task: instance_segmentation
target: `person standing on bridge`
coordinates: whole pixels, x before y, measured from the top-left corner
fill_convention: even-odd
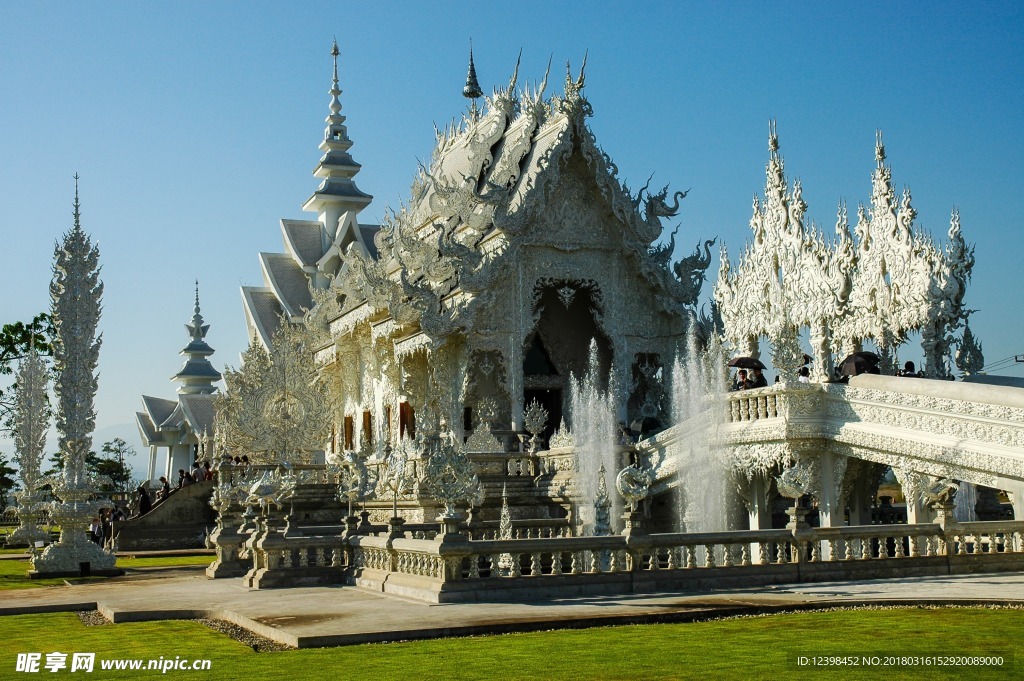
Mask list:
[[[744,369],[739,369],[734,380],[732,388],[734,390],[743,390],[749,387],[747,376],[747,371]]]

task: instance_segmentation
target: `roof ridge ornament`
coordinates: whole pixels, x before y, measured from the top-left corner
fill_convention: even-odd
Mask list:
[[[516,86],[518,79],[518,71],[520,66],[522,53],[522,48],[520,48],[516,64],[507,89],[510,95],[512,94]]]
[[[549,57],[549,61],[546,68],[544,76],[539,86],[537,93],[538,97],[542,97],[544,92],[546,89],[553,59],[553,53]]]
[[[472,39],[470,39],[469,62],[466,83],[462,92],[463,96],[472,100],[470,111],[472,121],[478,120],[479,112],[477,106],[477,99],[483,95],[477,76],[474,61],[472,43]]]

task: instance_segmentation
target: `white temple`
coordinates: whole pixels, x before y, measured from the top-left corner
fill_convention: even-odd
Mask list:
[[[219,390],[214,384],[221,379],[221,374],[210,363],[209,358],[215,351],[204,341],[209,328],[201,315],[197,281],[193,316],[190,324],[184,325],[190,336],[190,343],[179,353],[185,357],[185,365],[170,379],[178,383],[176,400],[142,395],[144,411],[136,412],[136,420],[143,443],[151,449],[147,477],[152,482],[165,475],[173,484],[178,469],[190,470],[205,437],[213,438],[215,427],[213,397]],[[160,449],[166,449],[162,459]]]
[[[372,200],[353,183],[358,170],[340,108],[336,45],[330,108],[316,174],[322,184],[304,206],[316,220],[282,220],[285,253],[260,255],[264,286],[242,288],[253,343],[219,403],[218,453],[250,455],[249,475],[224,475],[213,499],[219,515],[211,577],[242,574],[247,589],[341,583],[430,602],[513,600],[816,580],[955,573],[1022,564],[1024,521],[1009,521],[1024,501],[1024,396],[1012,388],[866,374],[835,382],[836,358],[873,344],[884,373],[893,373],[900,348],[919,331],[928,378],[949,378],[951,347],[960,345],[957,368],[974,373],[984,362],[967,328],[964,295],[975,259],[954,210],[945,245],[915,227],[909,189],[897,199],[881,139],[877,138],[870,204],[860,208],[852,232],[841,205],[834,240],[806,221],[800,185],[787,182],[773,124],[764,199],[754,199],[751,242],[734,265],[724,252],[711,320],[695,311],[714,240],[673,264],[674,241],[654,247],[686,192],[630,192],[585,122],[593,110],[583,94],[584,71],[566,76],[563,93],[545,98],[547,74],[538,88],[517,89],[519,71],[482,103],[472,57],[463,94],[473,101],[461,122],[438,132],[430,166],[418,168],[408,200],[378,226],[359,224],[359,214]],[[715,335],[737,354],[757,355],[767,339],[781,382],[727,393],[723,374],[727,358]],[[985,523],[958,524],[955,496],[968,485],[987,489],[991,508]],[[906,499],[904,524],[878,501],[879,480],[891,468]],[[634,444],[617,437],[614,425],[652,418],[669,427]],[[814,374],[799,381],[803,332],[810,337]],[[688,337],[708,341],[702,352],[688,352]],[[564,420],[573,437],[552,431]],[[338,502],[349,507],[341,529]]]
[[[548,435],[562,418],[571,378],[586,373],[589,344],[596,342],[604,383],[612,369],[620,422],[667,413],[660,387],[649,385],[650,368],[669,365],[685,335],[710,259],[710,244],[673,266],[674,233],[668,246],[652,247],[663,234],[662,219],[676,215],[685,192],[676,192],[668,205],[669,188],[632,194],[584,121],[593,112],[583,93],[584,69],[575,78],[567,73],[563,94],[546,96],[547,73],[538,88],[518,89],[518,63],[509,81],[476,106],[481,94],[472,63],[464,94],[474,102],[462,121],[438,132],[430,167],[418,170],[409,200],[379,226],[359,223],[358,215],[372,199],[356,187],[353,179],[360,167],[348,153],[352,145],[341,110],[335,45],[334,78],[320,161],[314,174],[322,183],[302,208],[316,214],[316,220],[281,220],[285,254],[260,253],[264,286],[241,289],[250,333],[267,347],[281,317],[296,321],[314,308],[310,321],[322,334],[317,360],[340,402],[332,450],[360,448],[364,439],[394,440],[424,424],[435,433],[442,422],[457,430],[485,426],[496,431],[522,431],[524,406],[535,399],[549,411]]]

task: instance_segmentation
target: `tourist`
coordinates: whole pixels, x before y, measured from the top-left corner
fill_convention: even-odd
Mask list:
[[[767,380],[764,376],[761,369],[755,367],[752,370],[752,374],[749,380],[749,388],[758,388],[767,387]]]
[[[179,469],[179,472],[177,484],[177,489],[181,489],[185,484],[186,471],[183,469]]]
[[[171,493],[171,488],[168,479],[162,476],[158,479],[162,484],[161,488],[158,492],[157,496],[159,500],[163,500],[167,498]]]
[[[798,382],[806,384],[810,382],[809,373],[809,368],[806,366],[804,366],[799,369]]]
[[[111,509],[107,508],[101,509],[100,516],[101,535],[99,543],[100,545],[105,547],[112,537],[112,523],[113,517]]]
[[[906,361],[903,370],[898,373],[899,376],[904,377],[913,377],[917,378],[921,376],[916,370],[915,365],[913,361]]]
[[[138,516],[144,515],[150,511],[152,507],[152,503],[145,484],[141,484],[138,488],[137,492],[138,494]],[[161,481],[166,482],[165,478],[161,478]]]
[[[183,487],[188,486],[194,483],[195,479],[191,472],[184,472],[184,473],[181,485]]]
[[[214,478],[214,472],[209,461],[206,461],[203,468],[204,480],[208,481],[212,481]]]
[[[102,534],[102,526],[99,517],[93,517],[89,529],[90,540],[97,544],[101,544]]]
[[[197,459],[190,472],[192,478],[194,482],[205,480],[205,472],[202,467],[199,461]]]
[[[747,371],[743,369],[739,369],[737,373],[733,385],[732,390],[745,390],[748,386]]]

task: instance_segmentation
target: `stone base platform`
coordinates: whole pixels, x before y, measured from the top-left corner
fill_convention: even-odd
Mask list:
[[[572,598],[530,603],[481,603],[429,604],[344,586],[254,591],[242,587],[239,580],[206,580],[200,568],[189,574],[127,582],[119,578],[97,584],[4,592],[0,615],[96,609],[114,622],[209,618],[226,620],[279,643],[298,648],[336,646],[363,643],[642,623],[692,621],[733,615],[860,605],[1024,605],[1024,572],[784,585],[741,589]]]

